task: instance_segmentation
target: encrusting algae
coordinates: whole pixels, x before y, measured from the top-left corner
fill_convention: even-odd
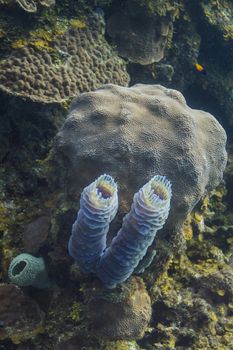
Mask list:
[[[182,232],[186,240],[187,251],[180,255],[174,255],[168,262],[165,271],[154,284],[152,290],[155,318],[152,323],[155,328],[162,329],[162,335],[153,344],[161,344],[170,348],[176,347],[179,343],[185,344],[191,349],[212,349],[213,343],[216,349],[229,350],[229,344],[233,343],[232,324],[233,278],[233,268],[229,265],[228,250],[233,242],[225,235],[218,238],[221,231],[221,221],[226,222],[226,216],[227,205],[224,199],[227,192],[225,186],[221,185],[208,196],[197,206],[183,225]],[[175,313],[181,323],[185,322],[185,326],[176,328],[175,324],[170,323]],[[185,321],[185,315],[181,315],[183,309],[190,319]],[[162,316],[155,314],[158,308]],[[199,328],[194,332],[193,329],[199,324]],[[221,335],[217,332],[221,329]],[[225,277],[221,277],[223,273]]]

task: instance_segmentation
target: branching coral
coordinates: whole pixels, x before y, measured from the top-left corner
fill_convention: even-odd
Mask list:
[[[97,274],[107,288],[114,288],[119,283],[123,282],[128,279],[133,272],[135,268],[145,255],[148,248],[152,243],[158,230],[162,228],[168,216],[170,208],[171,190],[171,183],[163,176],[155,176],[135,194],[132,206],[130,212],[125,216],[122,227],[108,249],[103,253],[106,246],[106,235],[109,227],[109,223],[114,217],[116,213],[118,205],[116,185],[110,176],[103,175],[90,185],[84,189],[81,198],[81,208],[78,214],[78,218],[73,227],[72,234],[69,244],[69,251],[84,272],[94,272],[97,263]]]

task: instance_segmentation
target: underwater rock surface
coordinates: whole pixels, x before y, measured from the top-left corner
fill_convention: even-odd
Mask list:
[[[138,63],[145,65],[160,61],[163,57],[169,35],[172,33],[172,24],[170,16],[159,16],[155,14],[148,14],[148,11],[136,1],[132,0],[127,0],[125,6],[116,11],[109,19],[107,23],[107,32],[114,40],[116,42],[119,55],[128,58],[131,62]]]
[[[44,313],[40,309],[36,302],[32,299],[23,293],[20,288],[12,284],[0,284],[0,309],[1,321],[3,325],[0,330],[0,340],[10,338],[12,342],[17,344],[26,339],[31,338],[39,333],[43,331],[43,327]]]
[[[29,253],[37,253],[40,247],[45,243],[48,236],[50,223],[50,217],[45,215],[44,215],[37,218],[28,224],[26,226],[24,232],[24,246],[25,250]]]

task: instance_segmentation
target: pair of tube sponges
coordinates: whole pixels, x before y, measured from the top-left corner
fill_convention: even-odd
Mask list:
[[[71,235],[68,246],[69,253],[74,259],[79,266],[82,272],[89,273],[96,273],[99,278],[107,288],[115,288],[118,283],[122,283],[129,278],[145,255],[148,248],[152,243],[158,230],[162,228],[168,216],[170,208],[171,193],[171,183],[167,180],[165,176],[156,175],[137,192],[134,197],[130,212],[124,217],[122,227],[112,241],[108,249],[106,246],[106,240],[110,222],[114,219],[118,209],[118,200],[117,185],[113,178],[109,175],[104,174],[84,189],[81,195],[80,206],[76,220],[73,225]]]

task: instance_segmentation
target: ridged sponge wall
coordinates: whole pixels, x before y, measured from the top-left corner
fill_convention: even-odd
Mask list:
[[[97,274],[107,288],[114,288],[117,284],[125,281],[133,272],[135,268],[146,253],[148,248],[152,243],[158,230],[162,228],[168,216],[170,208],[171,190],[171,183],[163,176],[156,175],[135,194],[132,206],[130,212],[123,218],[123,225],[109,247],[102,256],[97,268]]]
[[[104,174],[84,189],[81,196],[80,203],[80,209],[72,229],[72,234],[69,241],[68,247],[69,253],[77,263],[82,271],[88,273],[95,272],[96,265],[106,246],[106,236],[109,229],[109,225],[115,216],[118,208],[117,184],[111,176]]]

